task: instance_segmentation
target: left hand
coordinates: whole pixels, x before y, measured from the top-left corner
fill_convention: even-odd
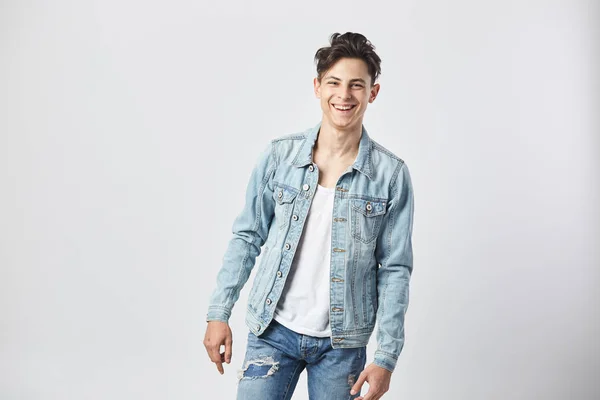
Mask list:
[[[365,381],[369,383],[369,389],[364,397],[360,396],[355,400],[376,400],[381,398],[389,389],[392,372],[373,363],[371,363],[362,371],[351,390],[351,395],[353,395],[360,392],[361,388]]]

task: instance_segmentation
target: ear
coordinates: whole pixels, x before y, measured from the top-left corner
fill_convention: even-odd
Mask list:
[[[372,103],[375,99],[377,96],[380,89],[380,84],[378,83],[372,86],[369,97],[369,103]]]
[[[314,90],[315,96],[320,99],[321,95],[320,91],[321,85],[317,78],[315,77],[313,80]]]

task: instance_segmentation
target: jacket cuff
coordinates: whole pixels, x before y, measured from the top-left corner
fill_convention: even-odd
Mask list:
[[[397,362],[397,358],[395,358],[388,353],[383,352],[379,350],[376,350],[373,363],[392,372],[393,372],[396,366]]]
[[[220,306],[209,306],[208,312],[206,318],[206,322],[217,320],[218,321],[228,322],[229,319],[231,314],[231,311],[224,307]]]

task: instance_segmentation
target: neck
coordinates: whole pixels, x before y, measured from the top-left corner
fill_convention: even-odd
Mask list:
[[[323,118],[315,146],[315,150],[319,152],[322,157],[342,159],[347,158],[353,159],[358,155],[359,144],[362,132],[362,122],[346,129],[339,129],[333,126],[325,119]]]

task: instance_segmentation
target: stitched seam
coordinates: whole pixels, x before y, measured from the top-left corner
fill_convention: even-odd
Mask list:
[[[304,147],[306,144],[307,135],[303,133],[302,137],[303,141],[296,153],[296,154],[291,164],[296,164],[296,163],[298,160],[298,158],[304,148]]]
[[[261,210],[262,205],[263,201],[264,193],[267,183],[271,178],[272,173],[275,171],[275,165],[270,166],[262,180],[260,189],[260,193],[259,198],[256,205],[255,212],[256,215],[252,231],[256,232],[260,224]],[[245,269],[245,266],[249,258],[250,246],[254,244],[254,235],[251,243],[245,242],[246,246],[246,251],[243,258],[241,263],[241,267],[238,271],[236,286],[226,297],[226,302],[233,301],[234,294],[238,295],[242,288],[241,286],[242,274]]]
[[[392,360],[396,361],[399,359],[394,355],[392,355],[392,354],[382,350],[379,349],[376,351],[378,355],[380,355],[391,358]]]
[[[301,365],[301,363],[299,362],[288,380],[284,394],[283,398],[284,400],[287,399],[287,396],[292,382],[297,372]]]
[[[228,311],[228,308],[226,307],[221,306],[217,305],[211,305],[210,307],[209,305],[209,310],[217,310]]]
[[[373,144],[373,149],[379,151],[379,152],[387,155],[392,158],[397,160],[403,163],[403,159],[399,157],[390,151],[380,144],[375,141],[371,139]]]

